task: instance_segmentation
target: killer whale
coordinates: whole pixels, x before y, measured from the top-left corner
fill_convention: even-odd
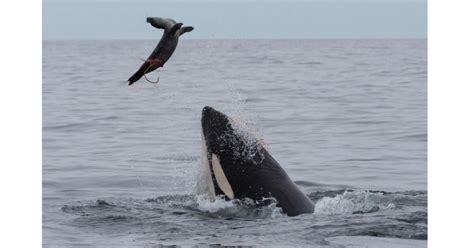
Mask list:
[[[314,203],[303,193],[298,188],[279,164],[268,152],[258,140],[250,137],[235,129],[233,120],[222,113],[210,107],[203,107],[201,120],[203,140],[203,151],[208,193],[212,196],[224,195],[226,199],[251,199],[255,201],[259,201],[273,197],[277,200],[277,205],[289,216],[295,216],[301,214],[314,212]]]
[[[132,76],[128,80],[130,86],[137,81],[146,74],[155,70],[164,65],[168,60],[176,49],[179,39],[181,35],[187,32],[191,32],[194,28],[190,26],[182,27],[183,23],[177,23],[173,19],[156,17],[147,17],[146,21],[151,25],[156,28],[160,29],[164,29],[163,35],[156,47],[148,58]]]

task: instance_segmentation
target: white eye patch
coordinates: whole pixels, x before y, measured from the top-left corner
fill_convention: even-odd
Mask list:
[[[227,179],[220,163],[220,161],[218,157],[214,154],[212,154],[212,159],[211,159],[213,171],[218,185],[219,187],[229,199],[234,199],[234,193]]]

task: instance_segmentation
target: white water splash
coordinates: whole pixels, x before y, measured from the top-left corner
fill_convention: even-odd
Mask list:
[[[203,195],[196,195],[196,202],[198,205],[198,209],[204,212],[208,212],[213,213],[218,212],[218,211],[230,208],[236,208],[237,206],[231,201],[226,201],[224,197],[222,196],[217,196],[214,198],[209,197],[209,195],[205,194],[201,194]]]
[[[276,206],[276,202],[270,204],[266,206],[257,207],[253,200],[249,199],[237,200],[226,201],[224,196],[218,196],[214,198],[210,197],[206,194],[204,194],[195,196],[195,200],[197,204],[197,209],[203,212],[211,213],[220,216],[224,217],[241,218],[271,218],[273,219],[287,216],[283,213],[282,209]]]
[[[381,210],[394,209],[395,207],[394,203],[384,202],[382,198],[383,193],[375,193],[367,191],[361,190],[357,190],[353,191],[345,191],[342,195],[340,194],[333,197],[325,197],[321,199],[315,203],[315,208],[314,215],[338,215],[342,214],[365,213],[376,212]]]
[[[252,120],[256,119],[248,113],[252,113],[255,111],[247,111],[246,106],[246,100],[240,92],[235,88],[233,84],[229,84],[228,88],[229,88],[230,97],[231,101],[229,106],[230,110],[229,113],[231,125],[235,132],[238,136],[242,137],[245,143],[245,148],[240,155],[246,158],[251,158],[257,154],[263,156],[263,148],[264,140],[263,135]]]

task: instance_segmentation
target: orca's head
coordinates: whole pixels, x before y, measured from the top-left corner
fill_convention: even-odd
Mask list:
[[[234,132],[231,122],[230,118],[224,114],[212,108],[212,107],[207,106],[203,108],[201,121],[203,134],[205,139],[206,145],[209,153],[219,154],[225,150],[233,149],[231,147],[227,147],[227,142],[223,142],[226,136],[232,135]]]
[[[201,178],[198,182],[197,188],[199,193],[207,192],[211,196],[224,195],[226,199],[239,199],[244,201],[251,200],[257,205],[266,205],[277,201],[277,207],[281,207],[288,216],[295,216],[302,213],[314,213],[314,204],[298,189],[278,163],[266,150],[260,140],[253,137],[246,129],[244,124],[230,118],[224,114],[210,107],[203,107],[201,122],[204,141],[202,145],[204,170]]]
[[[235,122],[224,114],[210,107],[207,106],[203,108],[201,121],[203,137],[204,138],[207,160],[206,166],[210,173],[210,186],[211,195],[225,194],[229,199],[233,199],[239,196],[239,192],[242,192],[242,187],[248,187],[246,181],[250,179],[251,174],[263,160],[263,147],[258,140],[250,136],[245,132],[233,126]]]

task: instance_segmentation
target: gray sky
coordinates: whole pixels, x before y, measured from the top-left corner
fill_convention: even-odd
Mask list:
[[[239,38],[426,38],[427,32],[426,15],[426,0],[278,0],[274,1],[266,0],[257,1],[241,0],[208,0],[202,1],[194,0],[117,0],[43,0],[43,40],[58,39],[155,39],[162,34],[144,21],[147,16],[171,17],[176,20],[195,27],[194,31],[185,35],[190,39]]]

